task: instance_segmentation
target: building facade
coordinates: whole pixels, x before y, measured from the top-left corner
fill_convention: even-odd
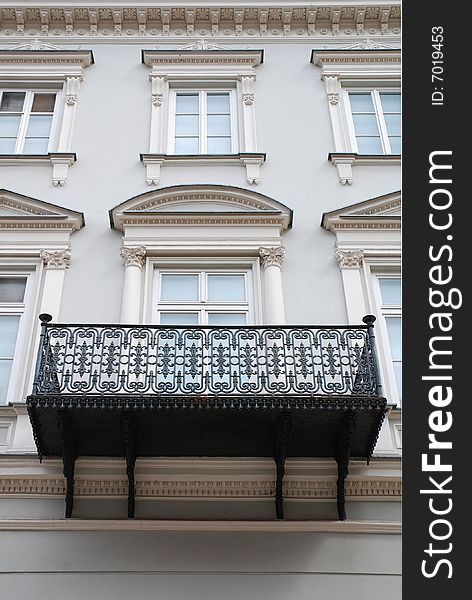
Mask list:
[[[1,586],[6,598],[102,598],[283,599],[400,597],[401,315],[400,266],[400,3],[383,1],[279,2],[91,2],[19,0],[0,6],[0,472]]]

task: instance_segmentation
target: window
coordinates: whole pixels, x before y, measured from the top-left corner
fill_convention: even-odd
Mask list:
[[[56,93],[48,93],[36,91],[0,91],[0,154],[47,154],[49,148],[56,100]]]
[[[245,325],[252,321],[251,305],[250,298],[249,271],[234,271],[230,272],[217,270],[199,270],[171,271],[161,270],[158,275],[158,322],[162,325],[183,326],[187,325],[232,326]]]
[[[326,86],[328,108],[332,127],[334,148],[329,154],[329,161],[337,167],[340,184],[349,185],[353,182],[353,165],[383,166],[400,164],[400,100],[401,56],[400,50],[376,42],[375,47],[366,42],[356,44],[350,48],[321,49],[313,50],[311,61],[314,65],[321,68],[321,77]]]
[[[350,91],[348,95],[354,132],[355,142],[359,154],[373,155],[378,154],[401,154],[401,96],[399,92],[392,92],[373,90],[371,91],[356,92]]]
[[[383,349],[387,355],[387,359],[395,380],[399,398],[401,399],[402,371],[402,356],[401,333],[402,322],[401,311],[401,279],[399,276],[387,275],[377,275],[377,297],[379,308],[378,312],[379,320],[385,336],[388,341],[388,347]]]
[[[263,62],[263,50],[232,50],[220,48],[213,44],[210,50],[205,43],[197,42],[175,50],[143,50],[142,61],[150,68],[151,96],[151,114],[148,152],[140,155],[146,170],[146,184],[158,186],[161,175],[161,168],[167,165],[192,165],[205,167],[221,165],[245,167],[247,183],[257,185],[260,181],[260,168],[265,161],[266,155],[258,151],[256,138],[255,95],[256,68]]]
[[[73,129],[81,84],[84,77],[84,69],[93,63],[92,51],[59,49],[49,44],[36,41],[20,44],[7,50],[0,48],[0,166],[41,164],[52,165],[52,185],[63,187],[67,179],[69,167],[76,161],[76,154],[71,150]]]
[[[234,95],[231,90],[221,91],[199,90],[201,91],[173,91],[172,96],[173,105],[172,120],[170,128],[171,134],[170,146],[173,153],[186,155],[203,154],[231,154],[235,152],[235,122],[234,116],[235,112],[232,106],[234,102]]]
[[[27,283],[27,276],[23,274],[9,274],[7,271],[0,274],[0,405],[7,404],[8,390],[11,377],[14,357],[17,344],[21,319],[25,311],[25,303]]]

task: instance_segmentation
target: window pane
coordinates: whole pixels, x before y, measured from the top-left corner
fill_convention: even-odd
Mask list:
[[[198,116],[188,115],[176,115],[175,128],[175,136],[186,135],[198,135],[199,131],[199,123]]]
[[[22,112],[24,103],[25,96],[25,92],[3,92],[2,99],[0,107],[0,111],[15,112]]]
[[[353,113],[359,112],[370,113],[374,113],[374,107],[372,97],[370,93],[350,93],[349,96],[351,107]]]
[[[47,151],[49,142],[49,138],[29,138],[25,140],[25,141],[22,153],[25,154],[47,154]]]
[[[380,137],[357,137],[357,141],[358,149],[359,154],[383,154],[383,149],[381,143]]]
[[[392,154],[401,154],[401,138],[399,137],[389,137],[389,140]]]
[[[229,115],[209,115],[207,119],[207,127],[209,136],[220,135],[231,135],[231,124]]]
[[[160,325],[174,325],[176,326],[181,325],[198,325],[198,313],[160,313]]]
[[[6,402],[6,398],[11,369],[12,364],[12,360],[0,360],[0,405],[5,404]]]
[[[199,98],[198,94],[176,94],[176,113],[179,114],[183,113],[190,114],[199,114]]]
[[[382,304],[393,305],[401,305],[402,301],[401,296],[401,278],[379,278],[379,283],[381,294]]]
[[[207,143],[207,150],[208,154],[229,154],[232,152],[231,143],[231,137],[219,137],[217,138],[208,138]]]
[[[230,98],[229,93],[219,94],[207,94],[207,112],[210,114],[221,113],[230,114]]]
[[[353,115],[354,126],[357,135],[378,135],[379,133],[377,122],[375,115]]]
[[[384,112],[392,112],[401,113],[401,95],[398,93],[381,93],[380,95],[382,107]]]
[[[3,137],[16,137],[18,131],[20,120],[20,116],[6,115],[0,115],[0,136]]]
[[[0,154],[10,154],[14,153],[15,148],[16,144],[16,138],[0,138]]]
[[[400,135],[401,119],[399,113],[394,115],[384,115],[387,131],[389,135]]]
[[[52,113],[54,110],[56,95],[54,94],[41,94],[35,93],[32,106],[32,112],[47,112]]]
[[[13,357],[17,334],[20,317],[17,315],[0,315],[0,357],[9,358]]]
[[[50,131],[52,120],[52,115],[32,115],[29,120],[26,137],[48,137]]]
[[[390,347],[393,360],[399,360],[402,358],[401,335],[401,317],[387,317],[386,320]]]
[[[168,301],[199,301],[199,280],[198,275],[181,275],[163,274],[161,281],[161,300]]]
[[[24,298],[25,291],[26,285],[26,278],[2,277],[0,279],[0,302],[22,302]]]
[[[208,313],[208,321],[209,325],[216,326],[229,326],[233,325],[240,326],[246,325],[246,313]]]
[[[208,275],[208,301],[227,301],[240,302],[246,300],[245,293],[245,279],[244,275]]]
[[[199,142],[198,138],[187,138],[181,137],[183,138],[175,138],[175,154],[192,155],[199,153]]]

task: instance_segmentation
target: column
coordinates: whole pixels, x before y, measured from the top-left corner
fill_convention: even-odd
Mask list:
[[[60,305],[63,285],[66,270],[70,265],[70,260],[71,252],[69,248],[58,250],[48,250],[44,249],[40,251],[40,257],[43,263],[45,271],[44,276],[43,292],[41,301],[39,314],[46,313],[50,314],[56,322],[59,318]]]
[[[358,325],[362,323],[362,318],[369,312],[366,303],[363,289],[362,278],[362,269],[364,254],[361,249],[348,250],[335,247],[335,257],[341,270],[345,295],[348,318],[349,324]]]
[[[144,263],[146,251],[146,247],[122,247],[120,253],[125,268],[120,322],[128,324],[138,324],[140,321],[140,317],[142,278],[142,270]]]
[[[261,266],[263,271],[265,300],[265,322],[269,325],[281,325],[285,324],[285,315],[282,280],[282,267],[285,249],[282,245],[277,247],[261,247],[259,251]]]
[[[165,130],[164,123],[164,101],[167,94],[167,84],[166,77],[162,76],[157,76],[151,73],[150,77],[151,85],[151,125],[150,138],[149,153],[153,154],[165,152],[163,148],[162,139],[163,131]]]
[[[60,152],[70,152],[72,136],[73,126],[75,118],[76,109],[78,98],[78,93],[82,77],[75,77],[69,76],[66,78],[65,89],[65,99],[61,130],[57,151]]]

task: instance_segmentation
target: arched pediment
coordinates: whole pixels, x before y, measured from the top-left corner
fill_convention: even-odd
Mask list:
[[[283,230],[291,226],[292,220],[292,211],[284,205],[262,194],[241,188],[218,185],[180,185],[151,191],[132,198],[113,208],[110,212],[111,227],[121,230],[128,224],[163,224],[167,223],[192,225],[217,223],[221,224],[225,223],[234,225],[255,223],[277,225]]]

